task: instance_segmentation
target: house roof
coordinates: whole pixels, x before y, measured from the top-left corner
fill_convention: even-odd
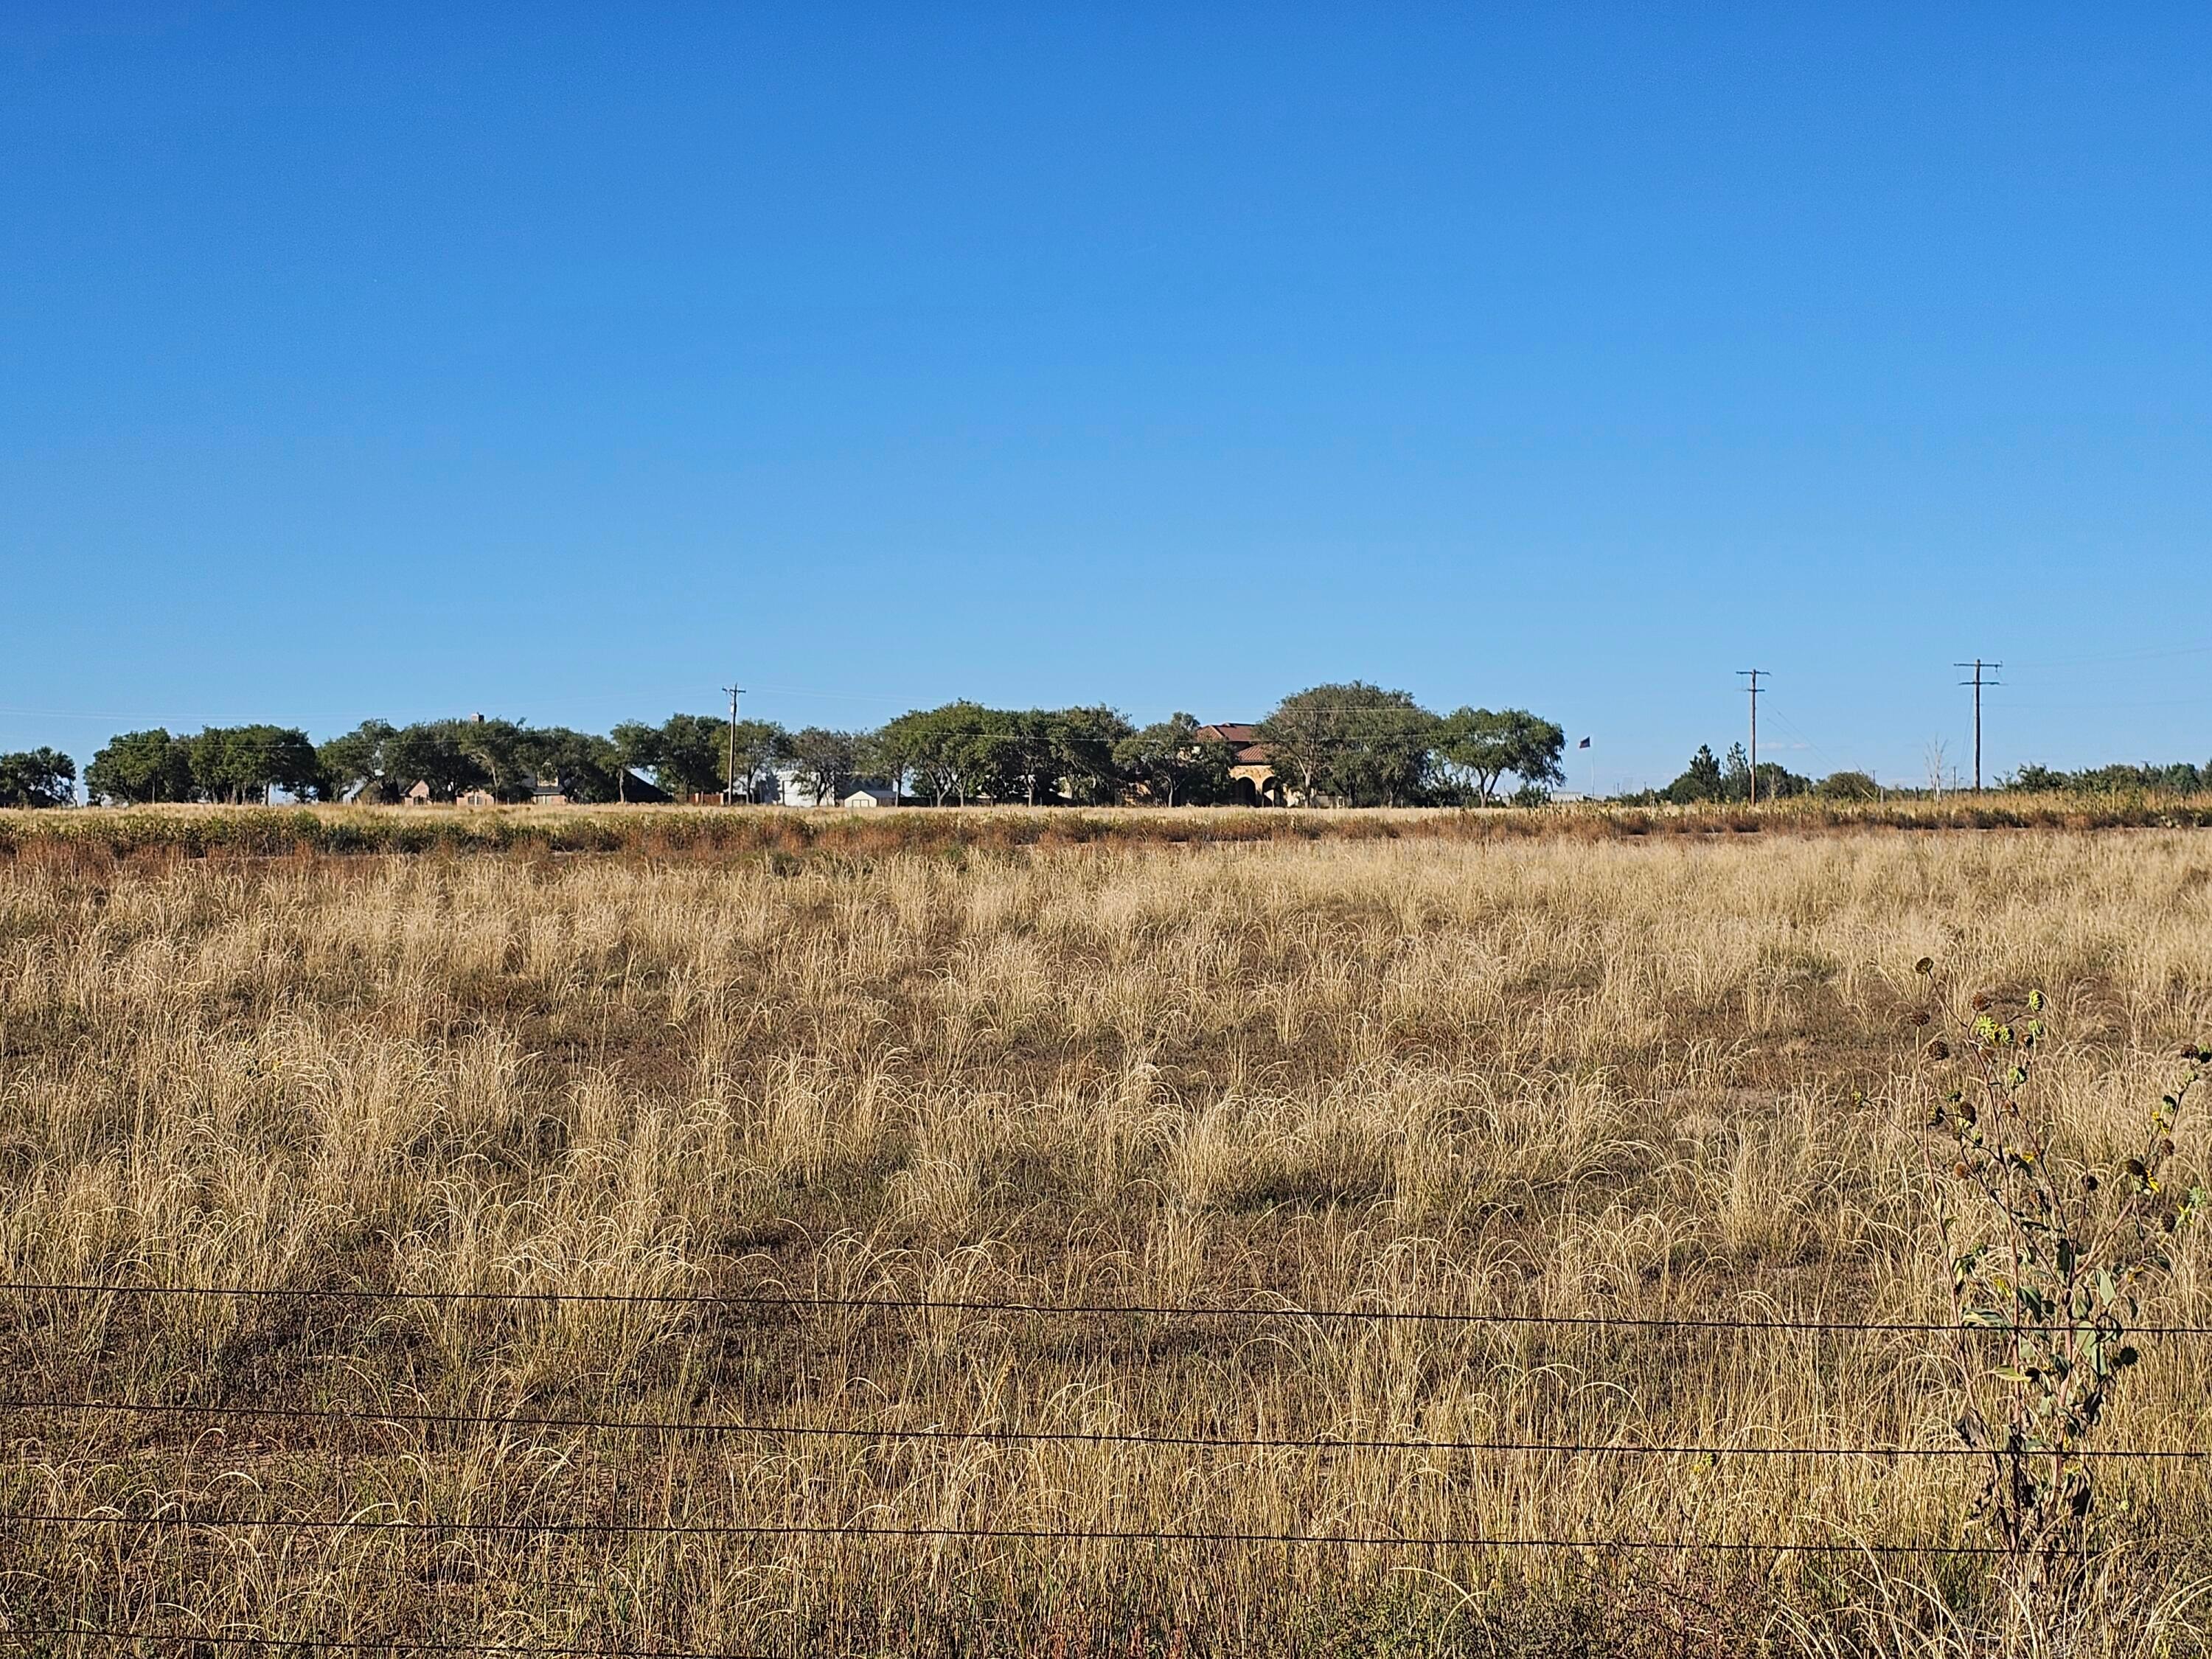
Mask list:
[[[1271,755],[1267,746],[1259,741],[1256,727],[1250,723],[1224,722],[1198,726],[1194,733],[1201,741],[1220,741],[1231,746],[1233,764],[1242,766],[1263,766],[1270,763]]]

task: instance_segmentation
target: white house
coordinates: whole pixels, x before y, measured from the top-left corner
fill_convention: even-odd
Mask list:
[[[839,804],[847,808],[866,809],[896,805],[897,797],[891,789],[881,786],[867,785],[855,787],[842,798]]]

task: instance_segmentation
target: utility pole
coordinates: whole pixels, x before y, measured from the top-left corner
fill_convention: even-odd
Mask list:
[[[1955,662],[1954,667],[1972,670],[1974,677],[1970,680],[1961,680],[1959,684],[1973,688],[1974,726],[1974,790],[1977,794],[1982,793],[1982,691],[1985,686],[1995,687],[2002,683],[1984,678],[1984,672],[1999,670],[2003,665],[1976,659],[1971,662]]]
[[[736,753],[738,714],[738,701],[744,691],[743,688],[732,686],[723,688],[731,699],[727,769],[726,786],[726,804],[735,804]]]
[[[1757,800],[1757,699],[1762,690],[1760,684],[1761,678],[1771,678],[1768,671],[1753,669],[1738,672],[1739,678],[1747,678],[1749,701],[1749,804],[1755,806]]]

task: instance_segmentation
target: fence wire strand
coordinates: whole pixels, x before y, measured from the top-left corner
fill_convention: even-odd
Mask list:
[[[1462,1325],[1849,1334],[1942,1334],[2010,1336],[2014,1327],[1928,1321],[1854,1321],[1788,1316],[1769,1318],[1609,1314],[1542,1314],[1505,1311],[1212,1305],[1199,1304],[1052,1303],[1017,1300],[821,1295],[760,1291],[648,1292],[392,1289],[359,1286],[216,1286],[138,1283],[3,1281],[0,1294],[185,1296],[246,1299],[763,1308],[797,1311],[956,1312],[1071,1317],[1133,1317],[1413,1322]],[[2128,1327],[2131,1336],[2201,1338],[2212,1335],[2212,1324],[2144,1324]]]
[[[1743,1445],[1486,1439],[1349,1438],[1327,1436],[1272,1437],[1165,1433],[1139,1431],[1024,1428],[1012,1425],[905,1427],[718,1419],[655,1419],[595,1416],[543,1416],[190,1402],[0,1398],[0,1410],[129,1415],[171,1415],[332,1424],[487,1428],[544,1431],[809,1437],[905,1442],[1114,1444],[1224,1450],[1307,1450],[1354,1453],[1437,1452],[1469,1454],[1697,1457],[1936,1458],[1989,1456],[1985,1449],[1960,1445]],[[2212,1458],[2212,1448],[2082,1448],[2068,1454],[2077,1458],[2179,1462]]]

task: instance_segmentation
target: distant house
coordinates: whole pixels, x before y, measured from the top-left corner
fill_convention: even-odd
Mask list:
[[[490,808],[497,804],[495,798],[486,789],[477,787],[457,793],[454,804],[458,806],[475,808]]]
[[[898,801],[896,792],[885,787],[872,785],[864,785],[853,788],[838,803],[846,808],[866,809],[895,806]]]
[[[1249,723],[1230,722],[1199,726],[1193,735],[1199,740],[1227,744],[1231,754],[1231,778],[1236,803],[1252,805],[1280,805],[1285,804],[1286,792],[1273,769],[1269,748],[1260,740],[1255,726]]]

